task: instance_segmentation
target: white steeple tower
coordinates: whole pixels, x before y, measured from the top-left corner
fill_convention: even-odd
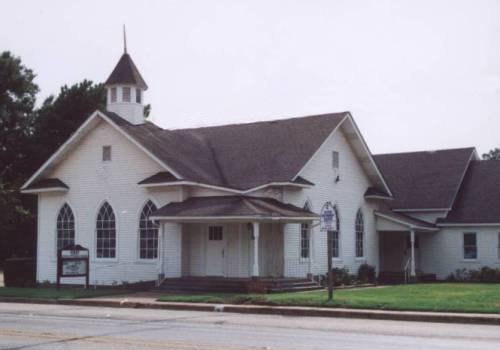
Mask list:
[[[125,28],[124,26],[124,52],[113,71],[105,83],[107,91],[107,104],[106,109],[117,114],[131,123],[135,125],[145,123],[143,98],[144,92],[148,87],[138,70],[127,51]]]

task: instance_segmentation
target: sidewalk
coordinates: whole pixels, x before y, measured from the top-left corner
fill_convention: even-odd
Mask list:
[[[312,317],[334,317],[410,321],[456,323],[500,325],[500,314],[443,313],[433,312],[399,311],[355,309],[283,306],[213,304],[199,303],[159,302],[155,300],[162,294],[154,293],[142,293],[70,300],[51,300],[15,298],[0,298],[0,302],[36,303],[104,307],[118,307],[174,310],[185,310],[242,313]]]

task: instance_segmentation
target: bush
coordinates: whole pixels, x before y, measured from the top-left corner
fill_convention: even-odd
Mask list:
[[[496,283],[500,283],[500,269],[495,269],[485,266],[480,269],[469,269],[461,268],[463,269],[458,269],[447,277],[447,281],[454,282],[475,282]]]
[[[350,274],[348,269],[344,267],[345,268],[333,268],[332,271],[332,275],[334,286],[347,285],[352,285],[355,279],[353,275]]]
[[[376,282],[376,272],[375,267],[365,263],[365,264],[360,265],[359,269],[358,270],[358,280],[363,283],[372,283]]]
[[[4,260],[4,283],[6,287],[30,287],[36,285],[36,263],[34,258],[12,258]]]

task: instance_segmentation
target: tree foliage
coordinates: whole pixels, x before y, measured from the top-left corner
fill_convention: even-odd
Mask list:
[[[500,148],[495,148],[486,153],[485,152],[482,156],[483,160],[500,160]]]
[[[25,67],[19,58],[8,52],[2,52],[0,56],[0,263],[3,256],[33,254],[36,241],[36,196],[19,194],[19,188],[28,178],[83,122],[92,112],[105,106],[105,90],[103,84],[94,84],[87,80],[69,87],[63,85],[57,97],[51,96],[44,101],[40,108],[35,109],[36,95],[40,88],[34,83],[35,75],[32,70]]]

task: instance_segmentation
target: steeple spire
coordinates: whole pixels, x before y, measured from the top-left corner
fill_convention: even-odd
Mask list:
[[[127,49],[126,34],[126,28],[124,23],[123,28],[123,33],[124,49],[124,54],[127,54]]]

